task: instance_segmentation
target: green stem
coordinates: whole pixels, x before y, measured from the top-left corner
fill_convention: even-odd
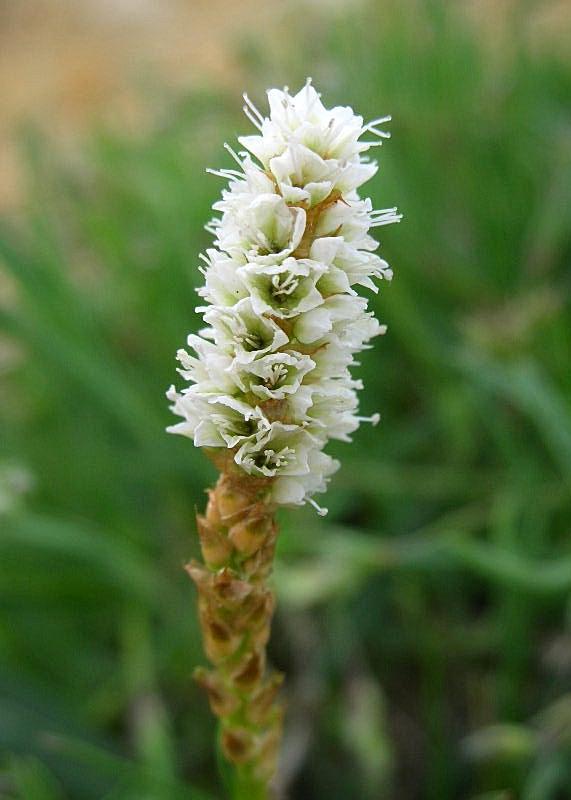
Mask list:
[[[270,800],[271,796],[268,784],[255,778],[251,770],[248,766],[236,766],[234,789],[234,800]]]

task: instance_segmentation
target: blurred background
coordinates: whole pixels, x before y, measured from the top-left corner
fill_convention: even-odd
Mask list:
[[[395,280],[370,301],[390,333],[362,358],[363,413],[382,410],[383,424],[332,450],[344,462],[326,497],[330,517],[323,521],[309,510],[284,513],[275,578],[279,601],[270,657],[287,675],[288,723],[282,778],[283,797],[313,800],[564,800],[571,797],[571,12],[568,1],[244,0],[0,0],[0,797],[12,800],[219,800],[226,796],[214,746],[215,724],[202,693],[190,678],[193,667],[203,662],[193,588],[181,566],[198,551],[193,518],[215,471],[190,442],[163,433],[171,421],[163,391],[176,379],[174,352],[200,324],[195,314],[198,254],[210,241],[202,228],[222,187],[204,168],[231,165],[222,144],[249,130],[240,110],[243,89],[265,110],[264,89],[272,85],[298,87],[311,74],[327,105],[350,104],[367,118],[391,113],[393,139],[382,148],[380,174],[367,186],[377,207],[398,204],[406,219],[401,226],[381,229],[382,252],[395,268]]]

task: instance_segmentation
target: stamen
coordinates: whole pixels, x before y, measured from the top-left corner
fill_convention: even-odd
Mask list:
[[[383,117],[374,119],[364,125],[361,129],[361,135],[368,131],[375,133],[375,134],[385,138],[390,138],[390,133],[378,130],[376,126],[392,120],[392,116],[388,115]]]
[[[369,212],[369,213],[371,217],[375,216],[384,215],[388,213],[393,213],[397,212],[397,207],[390,207],[392,208],[378,209],[374,209]]]
[[[391,138],[391,133],[389,132],[383,131],[373,126],[369,126],[368,131],[375,134],[380,137],[383,138],[387,139]]]
[[[244,174],[243,163],[239,156],[228,143],[225,142],[223,146],[229,152],[232,157],[241,168],[241,174]]]
[[[242,94],[246,105],[243,108],[244,112],[248,118],[261,133],[262,130],[262,126],[264,122],[264,118],[260,112],[254,104],[250,99],[246,93]]]
[[[398,208],[395,208],[372,211],[369,213],[370,227],[377,227],[402,221],[402,214],[396,213]]]
[[[307,107],[307,111],[310,112],[312,110],[317,98],[319,97],[319,95],[315,95],[317,96],[314,96],[311,102]],[[312,83],[312,80],[309,76],[306,80],[306,82],[305,87],[304,87],[306,95],[308,95],[308,90]]]
[[[260,349],[262,344],[260,336],[253,333],[247,332],[242,334],[237,334],[236,338],[245,345],[253,349]]]
[[[364,416],[357,416],[354,418],[360,422],[365,422],[369,423],[373,426],[377,426],[379,424],[381,417],[379,413],[376,413],[368,417]]]
[[[299,280],[291,273],[287,273],[281,284],[280,281],[281,276],[278,274],[272,277],[271,282],[273,288],[272,293],[274,297],[282,295],[290,296],[299,287]]]
[[[390,115],[385,115],[385,116],[371,120],[369,124],[375,125],[382,124],[386,122],[390,122],[392,120],[392,116]]]
[[[328,509],[324,507],[319,506],[317,502],[311,498],[307,498],[307,502],[314,508],[319,516],[323,517],[328,514]]]
[[[269,375],[266,384],[272,387],[276,387],[279,382],[285,377],[287,377],[287,368],[285,364],[276,364],[271,367]]]
[[[245,105],[241,108],[248,119],[261,134],[262,131],[262,127],[256,118],[253,114],[248,106]]]
[[[229,179],[238,178],[240,179],[244,177],[244,173],[236,170],[230,169],[218,169],[206,168],[206,173],[214,175],[225,179]]]

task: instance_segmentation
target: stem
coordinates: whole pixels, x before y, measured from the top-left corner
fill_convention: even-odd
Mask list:
[[[234,800],[269,800],[270,796],[268,784],[265,780],[258,780],[250,771],[239,766],[236,767],[236,778],[234,786]]]
[[[223,755],[236,766],[235,797],[250,800],[268,800],[270,782],[275,774],[282,726],[283,709],[275,700],[283,677],[266,668],[266,649],[274,607],[274,596],[266,583],[272,569],[277,531],[274,515],[275,508],[269,499],[271,480],[253,478],[234,466],[232,460],[225,455],[215,458],[222,471],[215,488],[210,491],[205,516],[196,516],[204,564],[192,562],[186,568],[198,588],[200,620],[206,654],[213,665],[213,669],[198,668],[194,676],[208,694],[212,711],[221,719],[220,740]]]

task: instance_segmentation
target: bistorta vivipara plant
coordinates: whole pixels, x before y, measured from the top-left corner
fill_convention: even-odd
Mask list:
[[[309,80],[297,95],[275,89],[268,91],[270,114],[265,118],[245,95],[244,112],[259,132],[239,138],[243,152],[226,145],[237,168],[209,171],[229,182],[213,209],[219,214],[207,225],[215,244],[202,255],[204,283],[198,290],[205,329],[188,337],[189,349],[178,351],[179,372],[189,385],[179,393],[172,386],[168,393],[173,411],[183,419],[167,430],[192,438],[196,446],[206,448],[221,474],[197,523],[204,564],[193,562],[187,568],[198,589],[200,617],[206,652],[214,668],[197,670],[196,679],[208,691],[211,707],[221,720],[221,747],[226,757],[236,765],[238,778],[253,797],[265,797],[276,766],[283,712],[276,700],[282,678],[267,669],[265,651],[275,599],[266,581],[271,572],[277,531],[275,513],[278,506],[312,505],[321,516],[327,512],[316,500],[339,465],[324,449],[331,438],[347,442],[362,421],[377,423],[380,416],[359,417],[357,392],[362,382],[351,375],[357,353],[385,329],[369,310],[360,289],[378,290],[375,281],[392,278],[390,266],[375,253],[379,245],[369,233],[374,228],[401,220],[395,208],[374,210],[370,200],[360,198],[357,189],[377,172],[377,164],[365,154],[389,136],[379,126],[391,119],[385,117],[366,123],[348,107],[325,108]]]

